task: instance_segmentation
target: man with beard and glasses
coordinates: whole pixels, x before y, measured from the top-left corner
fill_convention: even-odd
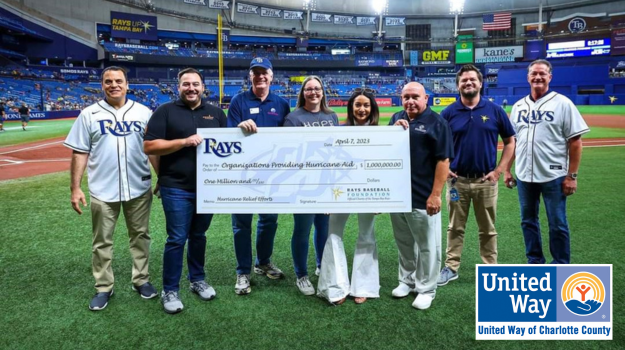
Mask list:
[[[449,281],[457,279],[461,260],[466,224],[472,202],[478,229],[481,260],[486,264],[497,264],[497,233],[495,229],[499,177],[504,172],[514,153],[515,144],[513,127],[504,110],[500,106],[481,97],[480,91],[484,77],[474,65],[465,65],[456,73],[456,82],[461,98],[441,112],[441,117],[448,122],[452,133],[455,158],[451,164],[447,184],[447,202],[449,213],[449,223],[447,231],[447,242],[445,266],[441,272],[437,284],[441,286],[446,285]],[[497,148],[499,135],[503,139],[504,147],[499,164],[497,164]]]
[[[254,133],[259,132],[259,127],[282,127],[286,117],[290,112],[289,104],[286,100],[270,91],[273,75],[272,64],[267,58],[257,57],[250,62],[249,79],[252,86],[250,90],[236,95],[232,100],[228,112],[228,127],[238,127],[247,133]],[[251,230],[253,214],[232,214],[232,225],[234,237],[234,246],[237,263],[236,271],[237,279],[235,286],[235,293],[239,295],[246,295],[251,292],[252,248]],[[280,279],[284,277],[283,272],[270,260],[272,255],[275,235],[277,230],[278,214],[259,214],[256,237],[256,252],[257,256],[254,267],[255,274],[264,275],[271,279]]]
[[[179,99],[160,106],[154,113],[148,124],[144,144],[145,154],[159,156],[153,165],[157,174],[163,208],[165,216],[167,235],[163,259],[163,288],[161,299],[165,313],[176,313],[182,311],[183,305],[179,296],[179,284],[183,266],[183,257],[185,244],[188,240],[187,254],[188,276],[191,291],[204,301],[212,300],[216,294],[214,289],[205,280],[205,270],[206,232],[210,225],[213,214],[197,214],[196,201],[196,173],[197,169],[196,148],[204,141],[197,131],[198,128],[218,128],[227,126],[226,115],[222,110],[201,99],[205,88],[203,77],[197,69],[187,68],[178,73],[178,83]]]

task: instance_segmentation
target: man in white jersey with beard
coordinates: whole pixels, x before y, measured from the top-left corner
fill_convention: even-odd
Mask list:
[[[542,264],[546,262],[543,252],[539,221],[539,202],[542,194],[549,224],[549,244],[553,264],[570,264],[570,238],[566,212],[566,198],[577,191],[577,176],[581,160],[582,148],[581,136],[590,130],[575,105],[566,97],[553,91],[549,91],[549,84],[552,79],[552,66],[547,60],[539,59],[531,63],[528,68],[528,81],[530,85],[530,94],[514,104],[510,117],[516,132],[516,172],[521,213],[521,224],[525,242],[528,264]],[[512,188],[516,182],[510,172],[514,157],[506,169],[504,180],[507,187]]]
[[[76,120],[63,145],[73,150],[71,165],[71,205],[78,214],[82,214],[81,204],[86,207],[86,198],[81,188],[84,170],[88,168],[88,186],[91,199],[90,207],[92,216],[92,271],[95,281],[96,293],[89,306],[90,310],[96,311],[104,309],[113,293],[114,279],[112,267],[113,245],[113,235],[119,214],[123,210],[129,237],[130,252],[132,257],[132,289],[136,291],[145,299],[157,297],[157,291],[149,282],[148,264],[150,243],[149,228],[149,219],[152,200],[151,183],[151,174],[147,156],[143,151],[143,140],[147,124],[152,114],[148,108],[127,98],[128,81],[124,68],[113,66],[105,69],[102,73],[102,89],[105,94],[105,99],[85,108]]]

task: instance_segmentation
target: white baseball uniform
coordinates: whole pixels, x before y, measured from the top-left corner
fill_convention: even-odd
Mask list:
[[[124,106],[117,110],[106,102],[102,100],[86,108],[82,111],[73,125],[63,145],[76,151],[89,154],[88,161],[88,184],[90,195],[104,202],[113,202],[128,201],[140,196],[151,188],[151,174],[147,155],[143,152],[143,141],[147,124],[152,113],[147,107],[129,99]]]
[[[512,109],[510,118],[516,132],[516,177],[523,182],[544,183],[568,175],[568,140],[576,136],[582,135],[590,131],[587,125],[576,107],[570,99],[556,92],[552,91],[534,102],[529,95],[515,103]]]

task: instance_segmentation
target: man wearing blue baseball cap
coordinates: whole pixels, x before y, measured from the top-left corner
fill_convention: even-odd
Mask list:
[[[247,133],[258,133],[258,127],[275,127],[282,126],[287,115],[290,111],[289,103],[281,97],[270,92],[273,75],[272,65],[269,59],[261,57],[256,57],[250,62],[249,78],[251,89],[232,98],[228,113],[228,127],[238,127]],[[237,262],[237,279],[235,287],[235,294],[244,295],[251,293],[250,275],[252,268],[252,247],[251,230],[253,214],[232,214],[232,224],[234,235],[234,245]],[[284,277],[283,272],[270,261],[277,229],[278,214],[259,214],[256,237],[256,251],[257,255],[254,266],[254,273],[264,275],[271,279],[279,279]]]

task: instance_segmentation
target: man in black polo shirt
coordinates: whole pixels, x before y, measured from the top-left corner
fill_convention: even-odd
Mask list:
[[[441,195],[449,170],[449,161],[454,157],[451,132],[446,121],[427,106],[428,97],[422,84],[411,82],[403,88],[401,96],[404,110],[393,115],[389,125],[401,125],[410,132],[412,212],[406,213],[391,213],[392,226],[399,253],[399,286],[392,291],[392,295],[397,298],[406,297],[413,289],[418,294],[412,305],[418,309],[428,309],[435,297],[441,260]]]
[[[161,299],[166,313],[177,313],[184,308],[178,294],[183,261],[184,247],[188,239],[187,260],[191,291],[199,295],[202,300],[212,300],[215,296],[215,290],[206,282],[204,269],[206,240],[205,234],[209,227],[212,219],[212,214],[197,214],[196,203],[196,147],[204,141],[197,133],[197,128],[218,128],[227,126],[225,113],[220,109],[202,100],[202,95],[205,88],[202,75],[191,67],[178,72],[178,80],[179,99],[160,106],[153,114],[148,124],[144,144],[145,153],[152,156],[151,161],[157,173],[168,236],[163,256],[163,289]]]

